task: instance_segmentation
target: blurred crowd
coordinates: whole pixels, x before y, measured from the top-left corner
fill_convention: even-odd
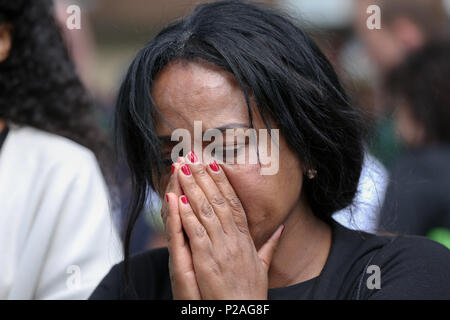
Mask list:
[[[55,298],[86,298],[113,264],[122,259],[121,238],[127,219],[127,203],[131,190],[127,167],[119,153],[114,152],[113,125],[114,99],[121,79],[136,49],[150,40],[158,28],[177,16],[188,12],[198,1],[110,1],[73,1],[55,0],[53,8],[50,1],[0,1],[0,299]],[[361,109],[367,122],[367,152],[357,196],[352,206],[335,214],[334,218],[349,228],[378,233],[401,233],[425,236],[450,247],[450,0],[271,0],[267,5],[281,8],[298,19],[317,42],[335,67],[354,105]],[[165,244],[160,217],[161,203],[157,196],[151,194],[145,210],[136,222],[131,244],[132,254]],[[66,8],[75,3],[81,10],[81,29],[70,29],[65,25],[71,13]],[[379,19],[380,28],[371,28],[368,21]],[[376,5],[380,12],[368,10],[371,5]]]

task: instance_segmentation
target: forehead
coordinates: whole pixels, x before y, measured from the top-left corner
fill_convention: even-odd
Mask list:
[[[203,129],[216,128],[231,123],[248,123],[249,119],[245,97],[239,85],[232,74],[206,62],[193,62],[177,61],[169,64],[159,73],[152,89],[152,95],[158,108],[171,125],[168,124],[159,117],[156,121],[156,130],[158,135],[169,135],[174,129],[181,128],[192,130],[194,121],[202,121]]]

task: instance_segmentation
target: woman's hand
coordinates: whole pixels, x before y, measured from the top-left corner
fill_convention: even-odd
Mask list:
[[[268,288],[268,272],[274,251],[283,231],[284,225],[279,227],[261,248],[257,251],[249,231],[245,212],[240,201],[222,169],[215,161],[206,167],[197,161],[196,156],[191,153],[187,156],[191,163],[182,164],[177,172],[178,180],[184,195],[179,196],[177,205],[181,219],[181,223],[189,239],[189,244],[192,255],[192,261],[194,273],[179,274],[179,276],[195,276],[202,299],[266,299]],[[178,238],[181,244],[180,220],[177,220]],[[177,244],[171,238],[173,253]],[[183,261],[173,261],[174,265]],[[176,198],[171,196],[169,203]],[[193,283],[192,279],[188,280]]]
[[[182,191],[178,181],[177,174],[174,174],[182,163],[178,162],[172,165],[172,173],[166,191],[166,200],[161,211],[165,227],[165,232],[167,237],[169,254],[169,268],[172,290],[173,298],[177,300],[197,300],[201,299],[200,293],[196,279],[192,260],[192,256],[189,244],[185,238],[179,213],[178,202],[178,198],[182,195]]]

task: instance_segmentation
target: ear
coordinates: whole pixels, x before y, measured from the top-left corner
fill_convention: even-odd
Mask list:
[[[1,23],[0,26],[0,63],[7,59],[9,55],[12,43],[11,29],[12,29],[10,24],[8,23]]]

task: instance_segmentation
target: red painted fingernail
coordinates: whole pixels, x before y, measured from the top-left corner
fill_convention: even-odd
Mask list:
[[[188,199],[186,195],[182,195],[180,198],[181,200],[184,204],[188,204],[189,203]]]
[[[166,201],[169,202],[169,198],[167,193],[165,196],[166,197]]]
[[[175,170],[175,166],[176,165],[172,164],[171,169],[171,174],[173,174]]]
[[[285,229],[285,225],[284,224],[280,235],[280,238],[283,233]]]
[[[213,161],[209,163],[210,168],[215,172],[217,172],[221,169],[220,168],[215,160],[213,160]]]
[[[196,163],[198,160],[198,158],[194,152],[195,151],[190,151],[187,156],[187,157],[191,163]]]
[[[185,163],[181,168],[182,172],[186,175],[188,176],[192,174],[191,173],[189,168]]]

